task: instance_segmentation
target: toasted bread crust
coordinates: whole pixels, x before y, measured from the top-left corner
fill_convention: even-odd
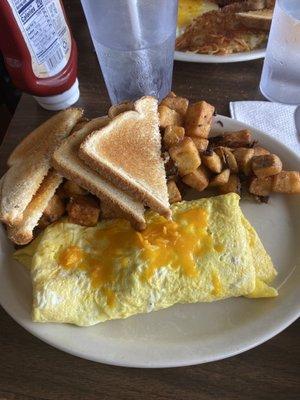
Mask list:
[[[12,226],[21,222],[22,218],[22,214],[32,199],[50,168],[50,159],[54,150],[70,132],[77,122],[82,116],[83,111],[80,109],[67,109],[55,115],[27,136],[12,153],[9,159],[10,168],[3,177],[3,181],[0,202],[0,220],[8,225]]]
[[[164,165],[161,156],[161,147],[158,123],[157,100],[150,97],[144,97],[133,104],[136,111],[127,111],[117,116],[105,127],[88,135],[81,145],[79,151],[79,156],[94,170],[121,189],[166,217],[171,217],[171,212],[169,206]]]
[[[111,106],[108,111],[108,117],[112,119],[116,117],[118,115],[126,111],[133,110],[134,105],[132,102],[128,101],[123,101],[125,102],[115,105]]]
[[[144,209],[141,203],[135,201],[130,197],[106,181],[98,174],[90,169],[77,155],[78,149],[83,139],[94,130],[106,125],[109,120],[107,117],[101,117],[93,120],[86,124],[81,130],[76,132],[66,139],[58,149],[54,153],[52,159],[52,164],[56,170],[60,172],[65,177],[69,179],[98,197],[102,201],[109,203],[112,207],[116,207],[119,210],[131,221],[133,225],[141,229],[145,229]]]
[[[41,184],[38,190],[28,205],[23,213],[23,216],[19,223],[15,224],[8,228],[7,232],[10,239],[15,243],[19,245],[24,245],[30,242],[33,238],[33,229],[38,223],[51,198],[52,198],[56,190],[61,183],[63,179],[59,174],[58,175],[54,170],[50,171]]]
[[[102,177],[133,197],[142,203],[157,211],[159,213],[170,219],[171,214],[169,210],[157,199],[153,197],[149,201],[149,194],[148,190],[135,182],[128,181],[128,178],[112,171],[111,167],[102,162],[98,160],[96,161],[87,157],[81,153],[80,156],[93,170],[98,172]]]
[[[7,162],[9,167],[16,163],[24,160],[31,154],[34,149],[39,148],[45,148],[44,154],[47,148],[53,143],[60,142],[61,136],[65,137],[64,131],[70,133],[73,128],[83,115],[83,110],[79,108],[69,108],[69,109],[61,111],[50,118],[43,123],[26,136],[17,146],[10,155]],[[58,125],[60,129],[57,129]]]
[[[6,173],[2,178],[3,181],[2,186],[0,204],[0,220],[8,225],[13,225],[21,221],[23,212],[26,208],[37,191],[45,176],[46,176],[50,166],[48,161],[40,154],[34,154],[32,157],[20,163],[14,164]]]

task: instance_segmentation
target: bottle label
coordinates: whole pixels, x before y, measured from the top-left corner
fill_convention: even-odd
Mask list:
[[[65,66],[69,59],[71,51],[71,35],[59,0],[8,0],[13,12],[15,18],[31,55],[32,63],[32,68],[35,75],[40,78],[45,78],[53,76],[60,72]]]

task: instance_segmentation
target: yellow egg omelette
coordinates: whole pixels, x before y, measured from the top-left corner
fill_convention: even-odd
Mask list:
[[[274,297],[278,292],[270,285],[276,275],[276,271],[257,234],[243,215],[239,205],[239,196],[235,194],[226,195],[178,203],[172,206],[173,220],[169,221],[155,213],[150,211],[146,213],[147,228],[141,232],[134,231],[126,220],[119,219],[100,222],[97,226],[88,228],[70,223],[66,219],[50,225],[32,244],[15,252],[15,258],[30,268],[33,287],[33,320],[39,322],[71,323],[81,326],[88,326],[111,319],[124,318],[140,313],[145,313],[169,307],[177,303],[209,302],[238,296],[257,297]]]

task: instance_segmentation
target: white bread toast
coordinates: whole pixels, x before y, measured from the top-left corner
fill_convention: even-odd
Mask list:
[[[32,132],[18,145],[9,158],[9,163],[11,166],[2,179],[3,179],[0,201],[0,220],[5,223],[11,226],[18,223],[22,220],[22,214],[30,202],[50,168],[50,161],[53,151],[70,132],[77,122],[82,116],[83,110],[74,108],[62,111],[55,115]]]
[[[28,158],[22,162],[15,164],[3,175],[2,180],[3,181],[2,186],[0,202],[0,220],[8,225],[13,225],[21,221],[23,212],[26,208],[37,191],[41,183],[48,172],[49,168],[49,163],[41,154],[37,154],[33,152],[32,157]]]
[[[256,29],[260,29],[264,30],[269,31],[269,30],[271,26],[273,14],[273,10],[269,9],[265,9],[263,10],[253,11],[237,13],[236,15],[239,21],[245,26],[249,28]]]
[[[66,136],[66,132],[70,133],[73,128],[82,117],[83,113],[83,110],[78,108],[69,108],[54,115],[39,126],[25,137],[12,152],[9,157],[7,162],[8,166],[12,166],[14,164],[27,158],[31,153],[33,149],[42,147],[46,148],[50,145],[57,141],[59,142]]]
[[[9,238],[15,243],[19,245],[24,245],[30,242],[33,238],[33,230],[38,223],[51,198],[52,198],[56,190],[61,183],[63,179],[59,174],[52,170],[50,170],[46,177],[45,177],[37,191],[23,213],[22,220],[18,223],[11,227],[9,226],[7,230]]]
[[[116,213],[124,216],[131,221],[134,227],[140,230],[145,228],[144,212],[144,208],[142,204],[120,190],[112,184],[104,179],[96,172],[90,169],[78,156],[78,150],[81,143],[91,132],[104,126],[111,120],[107,117],[102,117],[91,120],[81,130],[77,131],[68,137],[54,153],[52,159],[52,163],[55,169],[61,173],[65,177],[98,197],[102,201],[110,204],[116,209]]]
[[[79,155],[89,166],[118,187],[154,210],[168,218],[171,218],[164,165],[161,155],[161,138],[159,130],[158,103],[153,97],[147,96],[140,99],[134,103],[134,111],[128,111],[116,116],[108,125],[98,131],[91,133],[82,143],[79,150]]]

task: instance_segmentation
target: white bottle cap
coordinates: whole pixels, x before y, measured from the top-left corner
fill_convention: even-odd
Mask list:
[[[79,98],[80,92],[79,93],[79,88],[78,79],[76,79],[76,80],[72,86],[66,91],[62,93],[57,95],[41,97],[35,96],[34,97],[40,105],[44,108],[48,110],[61,110],[69,107],[75,103]]]

